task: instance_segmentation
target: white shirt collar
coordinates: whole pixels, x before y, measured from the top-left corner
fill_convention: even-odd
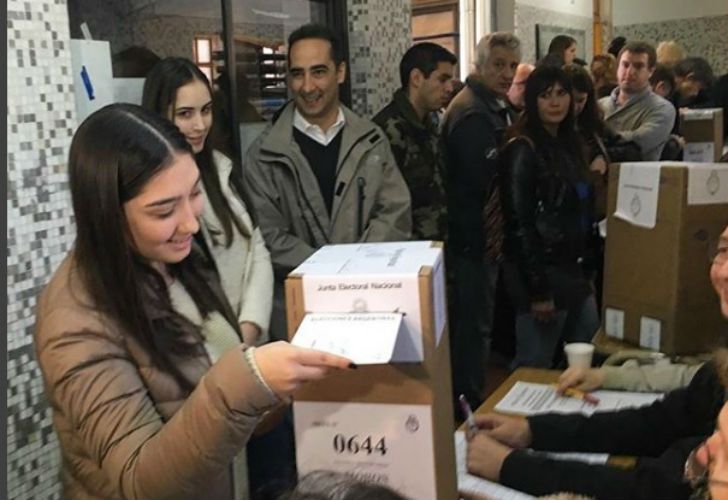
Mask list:
[[[325,132],[318,125],[312,124],[305,119],[298,111],[296,108],[294,110],[293,126],[298,130],[313,140],[325,146],[327,146],[336,136],[346,123],[342,109],[339,107],[337,118],[334,124]]]

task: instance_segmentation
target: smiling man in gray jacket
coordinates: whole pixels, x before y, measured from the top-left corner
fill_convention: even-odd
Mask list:
[[[611,94],[599,100],[607,124],[625,139],[636,142],[640,146],[643,161],[658,161],[664,146],[669,138],[675,119],[675,109],[669,101],[652,92],[649,81],[656,65],[656,50],[650,45],[643,42],[628,42],[619,53],[618,74],[618,86]]]
[[[270,252],[276,278],[276,290],[271,328],[271,337],[285,337],[285,318],[282,288],[284,277],[322,245],[338,243],[397,241],[410,239],[412,224],[410,194],[393,156],[386,136],[374,123],[358,116],[339,102],[338,85],[343,82],[346,69],[339,40],[329,28],[317,25],[306,25],[291,33],[288,42],[288,70],[289,88],[295,98],[278,113],[277,118],[250,147],[246,156],[244,180],[258,217],[258,222]]]

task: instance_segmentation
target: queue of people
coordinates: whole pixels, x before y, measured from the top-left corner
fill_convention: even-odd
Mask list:
[[[288,36],[288,83],[291,97],[238,163],[215,133],[214,92],[208,79],[192,62],[181,58],[160,59],[146,77],[142,105],[113,104],[90,115],[75,132],[70,152],[69,178],[77,231],[76,243],[40,297],[34,342],[62,451],[64,494],[71,498],[258,498],[266,483],[282,480],[278,493],[296,486],[289,398],[299,385],[357,367],[347,359],[287,343],[284,283],[287,274],[325,244],[437,239],[446,243],[453,394],[481,403],[494,324],[496,288],[501,282],[515,310],[515,355],[510,366],[558,367],[564,341],[590,341],[600,324],[598,303],[604,247],[595,227],[605,215],[606,177],[610,162],[659,159],[671,138],[680,136],[674,128],[677,106],[711,104],[712,73],[698,57],[674,62],[657,81],[658,54],[648,43],[628,41],[614,54],[595,59],[591,73],[575,63],[576,40],[566,36],[555,39],[544,62],[522,62],[521,41],[509,32],[487,34],[476,46],[475,70],[454,94],[456,56],[434,43],[415,44],[403,56],[399,69],[401,87],[372,121],[357,114],[340,102],[339,87],[348,71],[340,38],[324,25],[304,25]],[[588,418],[544,416],[517,421],[491,415],[478,420],[482,430],[468,444],[470,471],[538,495],[566,491],[600,497],[686,498],[696,483],[685,483],[677,465],[689,458],[693,475],[709,471],[708,489],[726,484],[706,465],[713,456],[728,461],[728,448],[721,448],[723,427],[712,437],[725,397],[725,365],[720,358],[672,377],[687,385],[649,408]],[[655,457],[631,472],[536,459],[522,448],[582,449],[588,441],[590,449]],[[727,228],[714,259],[710,274],[728,318]],[[566,371],[561,388],[607,384],[602,371]]]

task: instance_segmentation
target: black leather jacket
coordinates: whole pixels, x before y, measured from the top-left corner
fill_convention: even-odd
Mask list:
[[[449,236],[448,247],[452,254],[480,259],[484,253],[483,210],[484,204],[497,170],[497,159],[502,137],[510,121],[514,118],[512,110],[498,102],[497,96],[474,78],[468,77],[466,85],[453,100],[446,111],[443,127],[443,137],[447,160],[447,187]]]
[[[580,289],[577,294],[582,298],[589,293],[588,284],[580,267],[586,252],[591,224],[591,196],[583,191],[588,188],[585,175],[565,151],[555,145],[548,150],[542,149],[534,150],[527,138],[519,137],[510,141],[501,152],[499,164],[499,187],[504,220],[504,250],[506,261],[514,264],[522,277],[530,302],[559,299],[559,295],[577,293],[577,290],[554,290],[557,286],[561,288],[572,288],[575,282]],[[553,272],[554,268],[569,276],[571,285],[557,284]]]

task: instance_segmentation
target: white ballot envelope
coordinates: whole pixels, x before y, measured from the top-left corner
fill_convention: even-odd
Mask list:
[[[294,345],[323,351],[349,358],[355,363],[360,365],[375,364],[387,364],[391,362],[422,361],[422,357],[402,327],[403,313],[308,313],[304,318],[290,343]]]

